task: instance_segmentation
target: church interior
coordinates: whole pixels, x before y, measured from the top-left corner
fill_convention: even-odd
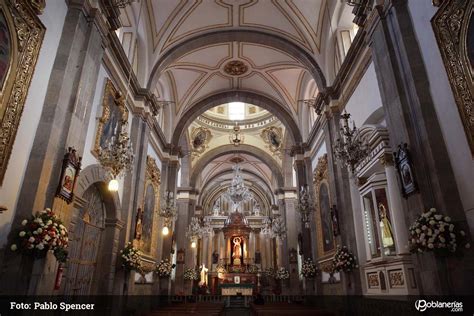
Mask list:
[[[474,231],[474,39],[473,2],[469,0],[0,0],[0,314],[27,312],[18,302],[34,302],[30,310],[60,310],[70,302],[95,302],[97,307],[71,306],[94,315],[135,315],[130,310],[143,308],[142,315],[369,315],[373,312],[402,315],[433,308],[418,302],[420,297],[444,298],[474,295],[474,255],[470,245]],[[454,311],[467,311],[470,303],[466,298]],[[101,306],[98,296],[109,302],[108,307]]]

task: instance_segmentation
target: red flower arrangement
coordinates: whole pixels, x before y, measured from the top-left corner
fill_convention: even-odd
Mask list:
[[[16,238],[16,242],[11,245],[10,249],[13,251],[19,250],[25,253],[32,255],[36,258],[44,257],[49,250],[53,251],[56,258],[59,262],[66,262],[68,253],[66,249],[68,246],[68,231],[61,221],[51,209],[47,208],[45,210],[38,212],[29,220],[23,220],[21,224],[22,226],[18,231]]]

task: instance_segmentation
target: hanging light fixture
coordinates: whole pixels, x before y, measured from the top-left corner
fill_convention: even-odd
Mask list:
[[[105,148],[100,147],[98,151],[98,161],[105,169],[109,171],[112,176],[112,180],[109,181],[108,187],[109,191],[118,191],[119,185],[117,178],[122,177],[125,172],[133,170],[133,164],[134,156],[131,142],[126,131],[122,130],[117,140],[113,137],[105,143]],[[122,128],[125,129],[126,125],[123,125]]]
[[[241,174],[241,167],[237,164],[233,166],[234,173],[231,185],[228,189],[224,194],[224,197],[228,199],[232,204],[232,212],[236,212],[241,204],[246,201],[249,201],[253,196],[250,191],[245,185],[243,178]]]
[[[337,160],[344,165],[350,168],[350,169],[353,174],[356,164],[367,156],[369,151],[366,143],[360,139],[357,129],[353,121],[353,127],[354,128],[350,129],[349,124],[349,119],[351,115],[346,112],[340,116],[343,121],[343,125],[340,129],[340,138],[337,139],[333,148],[333,152]]]
[[[187,229],[185,233],[187,239],[188,238],[191,242],[191,248],[195,248],[197,242],[203,235],[203,233],[199,218],[197,217],[192,217]]]
[[[309,228],[310,226],[310,222],[311,214],[313,213],[314,209],[314,205],[310,194],[307,185],[302,186],[299,193],[298,204],[296,209],[300,214],[303,222],[305,226],[305,228]]]
[[[165,199],[163,204],[158,215],[159,217],[163,218],[164,222],[163,225],[162,234],[166,236],[169,232],[169,229],[177,218],[177,211],[173,192],[166,191],[165,194]]]
[[[129,5],[130,5],[137,0],[111,0],[111,3],[113,7],[120,8],[124,8]]]
[[[232,132],[229,136],[230,143],[234,145],[234,146],[238,146],[243,143],[244,139],[244,136],[241,134],[240,127],[236,121],[234,128],[233,126],[233,134]]]
[[[282,240],[286,239],[286,226],[284,221],[282,217],[278,216],[274,218],[268,217],[264,220],[264,227],[262,230],[262,234],[267,236],[271,238],[276,238],[280,240]]]

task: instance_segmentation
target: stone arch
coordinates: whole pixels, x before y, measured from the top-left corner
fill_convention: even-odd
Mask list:
[[[282,172],[280,167],[277,163],[268,153],[261,149],[256,147],[244,144],[240,145],[236,147],[230,144],[228,145],[220,146],[208,152],[202,156],[192,170],[190,180],[190,186],[195,188],[196,184],[197,178],[200,172],[208,163],[214,159],[230,153],[245,153],[253,156],[259,159],[270,167],[270,168],[274,173],[276,177],[278,186],[283,188],[284,184]]]
[[[183,114],[175,127],[171,142],[175,146],[179,146],[180,139],[187,126],[201,114],[205,111],[219,105],[234,101],[239,101],[256,105],[269,111],[275,115],[286,127],[295,143],[302,143],[302,137],[297,124],[290,113],[286,109],[283,105],[263,95],[247,91],[227,91],[211,95],[195,103]]]
[[[156,62],[150,74],[150,78],[147,84],[147,89],[151,89],[161,73],[176,60],[185,54],[201,47],[219,43],[236,41],[241,42],[256,43],[283,50],[291,55],[307,68],[309,72],[315,80],[320,91],[324,91],[327,87],[326,80],[322,71],[310,52],[293,42],[280,36],[263,31],[251,30],[244,30],[229,29],[225,30],[221,30],[195,36],[188,39],[177,44],[163,54]]]
[[[115,274],[115,264],[119,249],[118,245],[115,241],[119,239],[120,233],[125,224],[122,221],[121,206],[119,197],[117,193],[108,191],[107,184],[111,178],[100,165],[96,164],[85,167],[79,175],[76,185],[74,207],[76,216],[73,216],[73,220],[77,222],[77,215],[80,209],[84,207],[86,201],[82,198],[87,190],[95,185],[101,196],[105,210],[105,226],[101,235],[101,240],[98,249],[97,261],[89,294],[96,295],[109,295],[113,293],[113,286]]]

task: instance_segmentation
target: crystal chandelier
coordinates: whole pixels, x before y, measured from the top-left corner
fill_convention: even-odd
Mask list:
[[[98,160],[100,164],[112,174],[113,179],[109,183],[109,191],[118,191],[118,181],[115,179],[122,176],[125,171],[132,171],[134,156],[131,142],[126,131],[122,130],[117,139],[114,136],[106,142],[104,148],[100,147],[98,151]]]
[[[234,171],[234,173],[231,185],[228,189],[223,195],[232,203],[232,211],[235,212],[243,202],[251,199],[252,195],[248,188],[245,185],[243,179],[241,175],[241,167],[237,164],[232,168]]]
[[[211,219],[209,218],[200,219],[197,217],[192,217],[187,229],[185,233],[187,239],[188,238],[191,242],[191,247],[195,249],[197,241],[206,235],[211,234],[212,230],[211,223]]]
[[[305,229],[310,227],[310,219],[311,215],[314,210],[314,205],[310,194],[307,185],[305,185],[301,187],[299,194],[299,198],[297,207],[297,211],[301,214],[302,221],[305,225]]]
[[[169,229],[177,218],[177,211],[173,194],[173,192],[166,191],[165,194],[165,200],[162,206],[158,215],[164,220],[163,227],[162,231],[163,235],[167,235],[169,233]]]
[[[335,156],[339,162],[346,166],[350,168],[351,172],[354,172],[355,167],[357,163],[366,157],[368,153],[368,148],[367,144],[360,139],[354,121],[353,124],[353,128],[350,130],[349,123],[350,114],[346,112],[340,116],[343,121],[343,127],[340,128],[340,137],[336,141],[333,150]]]
[[[234,131],[229,137],[230,143],[233,144],[235,145],[233,146],[238,146],[243,143],[244,139],[244,138],[243,134],[242,136],[240,130],[240,126],[236,123],[232,130]]]
[[[286,239],[286,227],[283,218],[278,216],[272,219],[271,217],[267,217],[264,221],[264,227],[262,230],[262,234],[267,236],[271,238],[276,238],[280,240],[282,240]]]

